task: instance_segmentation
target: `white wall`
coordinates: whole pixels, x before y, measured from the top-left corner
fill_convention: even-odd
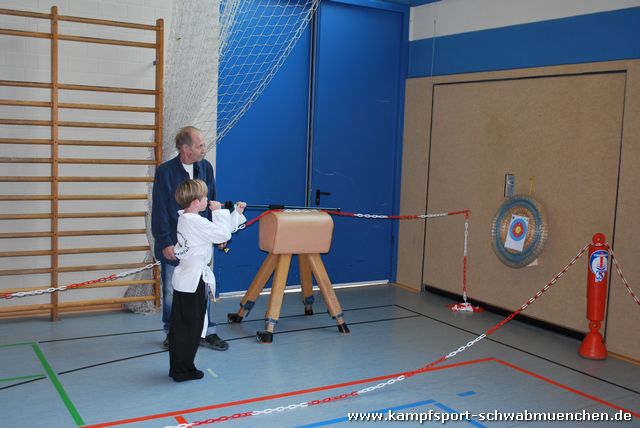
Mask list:
[[[640,6],[640,0],[442,0],[442,1],[411,8],[410,41],[487,29],[568,17]]]
[[[59,41],[59,82],[64,83],[153,89],[155,85],[155,51],[151,49]],[[159,18],[165,19],[165,48],[170,24],[171,0],[58,0],[0,0],[0,8],[49,13],[51,6],[57,5],[59,14],[154,25]],[[50,40],[0,35],[0,80],[50,82]],[[114,39],[155,42],[155,32],[64,22],[60,22],[59,33]],[[73,91],[59,91],[60,102],[130,105],[152,107],[155,102],[153,96]],[[60,146],[59,157],[80,158],[117,158],[152,159],[152,151],[147,148]],[[61,110],[59,119],[71,121],[153,124],[153,113],[112,112],[88,110]],[[148,176],[153,172],[145,165],[84,165],[62,164],[59,169],[59,176]],[[114,140],[119,141],[153,141],[153,132],[82,128],[60,128],[60,139]],[[148,183],[60,183],[60,194],[143,194],[148,192]],[[60,212],[123,211],[149,211],[144,200],[126,201],[60,201]],[[106,218],[61,220],[60,230],[112,229],[145,228],[145,218]],[[142,262],[149,255],[144,252],[108,253],[60,256],[60,266]],[[61,238],[59,248],[106,247],[122,245],[147,245],[147,237],[143,235]],[[46,20],[0,15],[0,28],[42,32],[50,32],[50,21]],[[0,144],[0,157],[51,157],[51,148],[47,145],[18,145]],[[0,183],[0,195],[33,195],[50,194],[50,183]],[[0,99],[12,99],[50,101],[50,90],[0,86]],[[48,108],[0,106],[0,118],[50,120]],[[1,176],[46,176],[50,174],[49,164],[16,164],[0,164]],[[0,233],[50,230],[50,220],[0,220]],[[0,138],[50,138],[50,127],[1,126]],[[0,257],[0,270],[49,267],[50,257]],[[0,239],[1,251],[49,249],[50,238]],[[0,288],[29,287],[49,285],[49,275],[0,276]],[[0,202],[0,212],[49,213],[49,201]],[[62,292],[61,301],[99,297],[123,296],[124,288]],[[93,279],[113,272],[87,271],[62,275],[58,284],[62,285]],[[48,301],[48,295],[1,302],[22,305]]]

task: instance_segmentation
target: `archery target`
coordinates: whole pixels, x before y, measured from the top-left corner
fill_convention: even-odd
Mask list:
[[[529,218],[524,216],[516,215],[512,215],[510,225],[509,223],[508,232],[504,244],[505,248],[511,249],[519,252],[523,251],[525,239],[528,231]]]
[[[502,203],[493,220],[491,228],[491,238],[493,250],[501,261],[508,266],[518,268],[526,266],[535,260],[541,254],[547,239],[548,233],[546,216],[540,204],[531,197],[522,195],[516,195]]]

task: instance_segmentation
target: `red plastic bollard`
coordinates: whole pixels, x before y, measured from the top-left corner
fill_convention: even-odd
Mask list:
[[[606,240],[604,234],[598,233],[593,236],[592,242],[589,246],[587,289],[587,317],[590,321],[589,326],[590,331],[585,336],[579,349],[579,353],[582,357],[592,359],[606,359],[608,355],[604,340],[600,332],[601,322],[604,320],[607,288],[607,272],[609,251],[608,246],[605,246]]]

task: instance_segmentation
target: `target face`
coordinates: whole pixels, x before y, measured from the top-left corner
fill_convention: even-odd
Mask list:
[[[517,252],[523,252],[525,240],[528,230],[529,219],[530,218],[518,215],[511,215],[511,221],[508,228],[508,233],[504,242],[504,247],[508,249],[514,250]]]
[[[526,266],[537,258],[541,253],[547,238],[547,224],[545,215],[539,203],[529,196],[517,195],[506,200],[500,207],[493,220],[491,230],[492,248],[500,260],[508,266],[517,268]]]
[[[528,223],[522,218],[515,218],[512,222],[509,231],[510,236],[514,241],[518,241],[523,240],[526,236],[527,231],[528,227]]]

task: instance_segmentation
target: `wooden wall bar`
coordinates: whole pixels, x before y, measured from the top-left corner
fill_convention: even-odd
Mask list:
[[[114,228],[61,230],[61,221],[95,219],[147,217],[147,211],[131,211],[61,212],[60,201],[110,201],[147,200],[150,193],[112,193],[69,194],[62,191],[60,183],[122,183],[151,183],[154,179],[147,173],[143,176],[125,176],[116,173],[91,176],[85,174],[74,176],[60,174],[60,164],[86,165],[131,165],[146,169],[162,162],[163,56],[164,27],[162,18],[151,25],[60,15],[54,5],[50,14],[4,9],[0,9],[0,14],[51,21],[50,32],[39,32],[0,28],[0,37],[18,37],[50,40],[51,70],[50,82],[0,80],[0,86],[23,88],[49,89],[50,101],[38,101],[23,99],[0,99],[0,105],[50,110],[50,120],[6,118],[0,117],[0,124],[9,126],[46,127],[50,128],[50,138],[0,138],[0,145],[9,145],[17,149],[9,151],[17,155],[0,157],[0,164],[50,164],[49,176],[29,175],[0,175],[0,183],[50,183],[50,193],[34,195],[8,194],[0,195],[0,200],[7,203],[35,201],[50,201],[50,212],[26,212],[16,209],[0,215],[0,221],[49,220],[50,231],[31,231],[23,221],[19,229],[0,234],[0,241],[42,238],[49,239],[50,248],[0,252],[0,258],[48,256],[51,260],[49,266],[19,269],[0,269],[0,277],[14,277],[24,275],[48,275],[49,285],[25,286],[0,289],[1,293],[43,290],[71,284],[61,282],[61,274],[86,272],[82,281],[95,279],[94,271],[120,272],[146,266],[143,262],[129,263],[86,264],[63,265],[61,256],[98,253],[150,252],[150,245],[127,245],[105,246],[96,237],[146,235],[146,228]],[[155,89],[77,84],[59,81],[60,62],[58,45],[62,42],[97,44],[142,49],[153,49],[155,53]],[[151,273],[152,279],[127,279],[87,285],[82,289],[153,285],[153,292],[150,296],[95,298],[60,302],[58,291],[49,293],[50,303],[6,305],[0,300],[0,318],[12,318],[47,315],[53,320],[58,320],[60,313],[108,310],[118,309],[125,302],[153,301],[157,307],[160,303],[160,283],[159,270],[156,266]],[[145,42],[92,37],[59,33],[59,23],[64,21],[84,24],[124,28],[154,32],[154,42]],[[60,146],[143,148],[151,149],[153,159],[60,157]],[[61,138],[61,128],[78,128],[153,131],[154,142]],[[153,114],[153,124],[60,120],[60,110],[90,110],[95,111],[145,113]],[[115,105],[98,102],[60,102],[61,91],[84,91],[90,93],[105,93],[154,96],[153,106]],[[26,145],[50,145],[50,157],[23,155],[29,151],[19,147]],[[61,247],[59,238],[94,237],[73,248]],[[66,293],[75,292],[71,288]]]

